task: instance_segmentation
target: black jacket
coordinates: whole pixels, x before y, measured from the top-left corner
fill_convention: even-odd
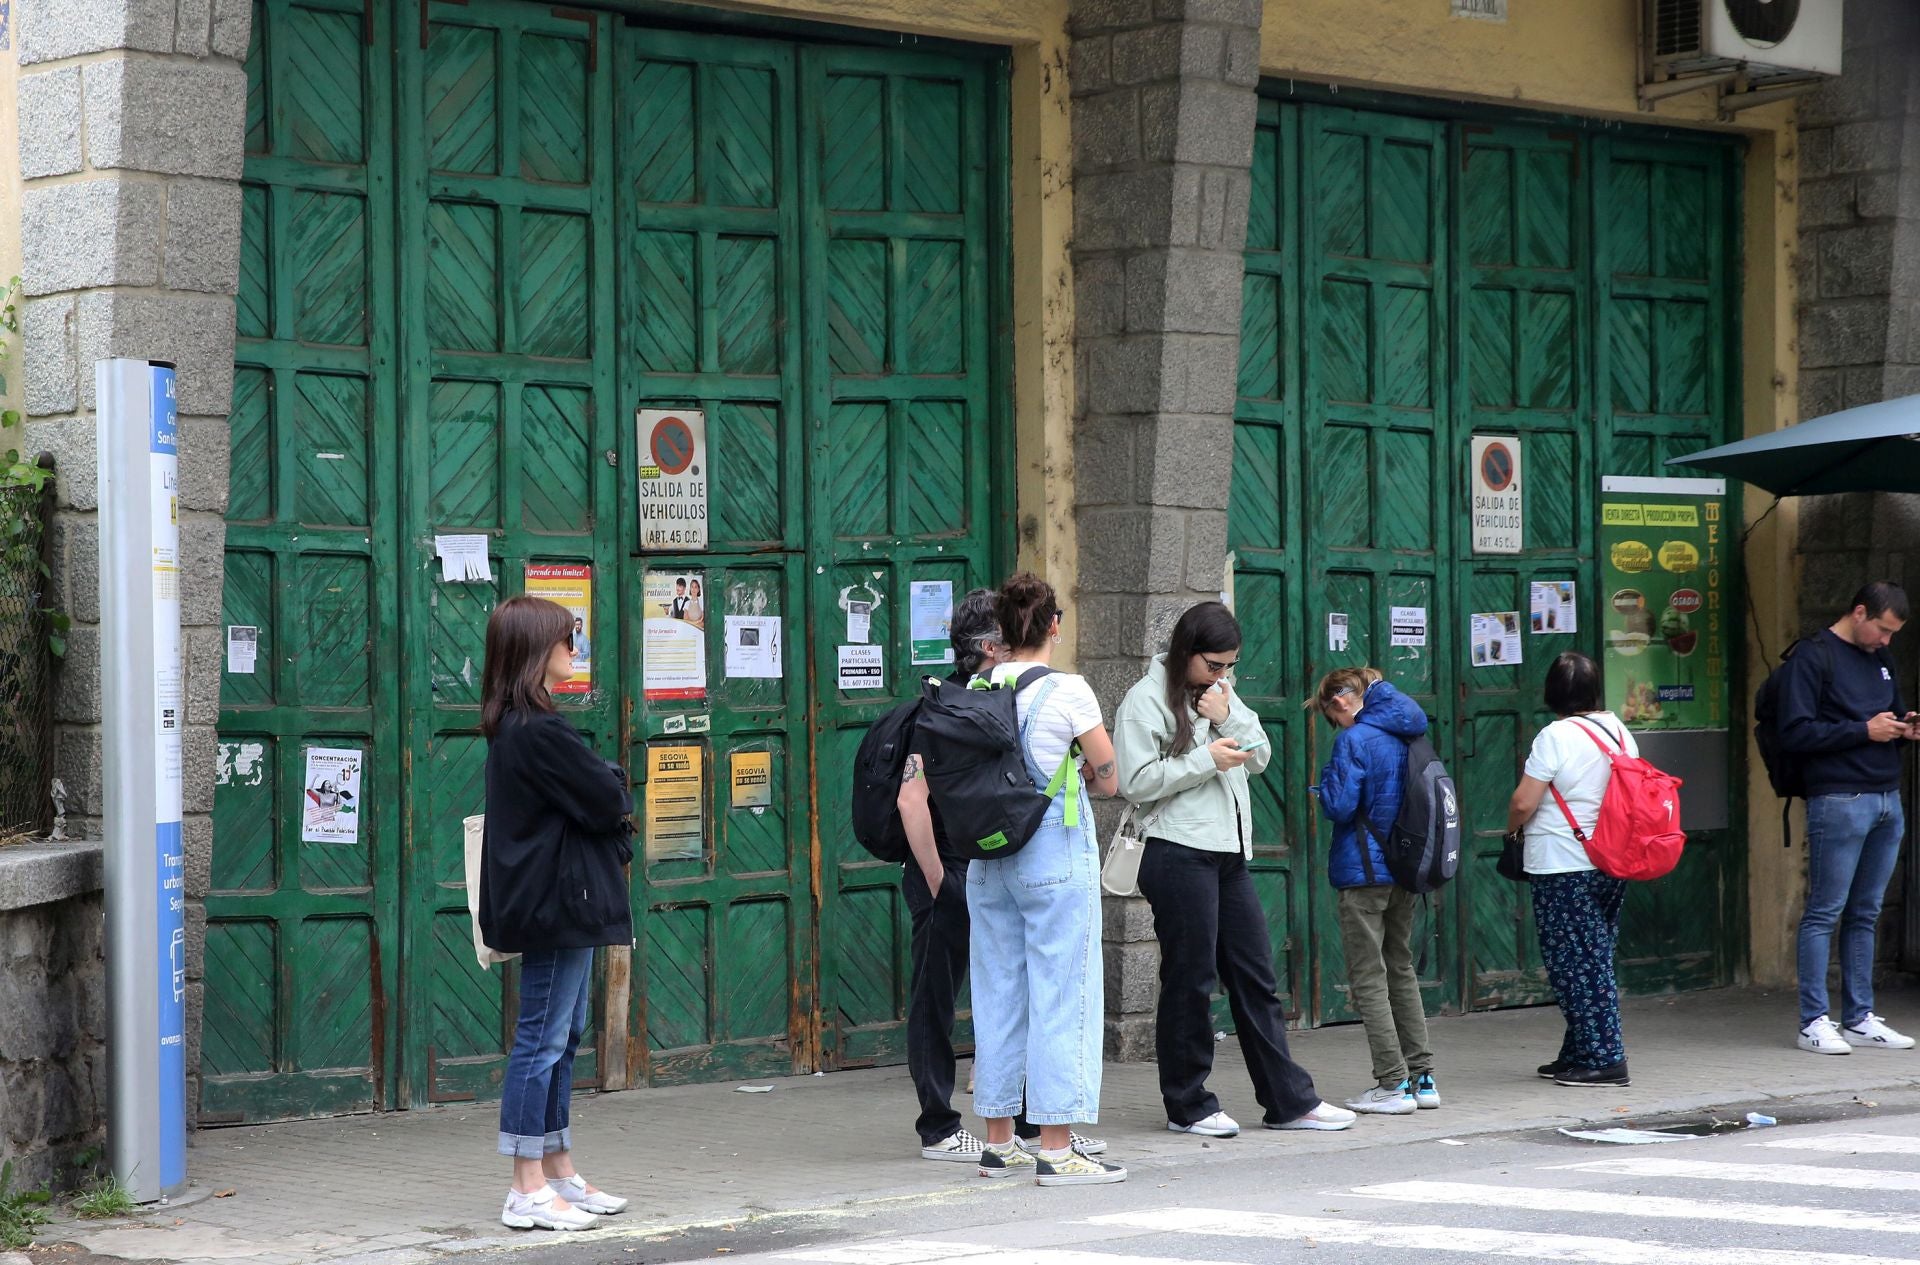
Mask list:
[[[1808,795],[1876,793],[1898,790],[1901,772],[1901,742],[1876,743],[1868,737],[1866,721],[1881,712],[1904,713],[1890,655],[1862,650],[1826,629],[1798,649],[1784,664],[1779,696],[1778,731],[1782,748],[1803,760]]]
[[[485,769],[486,797],[479,918],[486,944],[503,953],[632,943],[633,935],[626,867],[633,855],[630,819],[634,805],[625,771],[596,755],[566,718],[556,713],[508,711],[489,744]]]

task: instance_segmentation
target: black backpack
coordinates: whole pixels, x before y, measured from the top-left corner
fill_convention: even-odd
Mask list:
[[[1029,841],[1045,815],[1053,797],[1063,786],[1077,797],[1072,775],[1075,759],[1070,751],[1046,792],[1035,789],[1022,752],[1016,702],[1017,691],[1053,670],[1038,664],[1006,683],[989,688],[971,687],[938,678],[925,678],[916,722],[917,746],[923,753],[933,806],[940,816],[951,851],[967,859],[1000,859],[1015,854]]]
[[[1362,814],[1360,826],[1378,841],[1395,885],[1419,895],[1436,890],[1455,876],[1460,861],[1462,828],[1456,788],[1428,737],[1422,735],[1407,742],[1408,767],[1402,803],[1395,822],[1382,839]],[[1360,854],[1371,878],[1371,862],[1363,845]]]
[[[869,727],[856,753],[851,800],[851,817],[855,838],[873,857],[886,862],[905,862],[911,852],[897,805],[902,773],[922,702],[916,698],[885,713]]]

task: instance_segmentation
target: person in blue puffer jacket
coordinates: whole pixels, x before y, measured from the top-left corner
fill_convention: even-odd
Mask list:
[[[1400,813],[1408,768],[1408,742],[1426,732],[1429,721],[1420,707],[1392,686],[1374,668],[1343,668],[1326,675],[1311,702],[1339,731],[1316,790],[1321,808],[1335,829],[1329,859],[1330,878],[1338,893],[1338,919],[1347,966],[1350,1000],[1362,1019],[1370,1047],[1374,1085],[1346,1102],[1350,1109],[1371,1114],[1402,1115],[1440,1104],[1411,942],[1417,896],[1393,883],[1381,845]]]

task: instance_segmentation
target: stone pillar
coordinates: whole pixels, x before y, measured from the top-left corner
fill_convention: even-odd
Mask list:
[[[1844,71],[1800,105],[1800,399],[1802,420],[1863,404],[1920,393],[1920,11],[1903,0],[1855,0],[1846,7]],[[1804,636],[1832,622],[1862,581],[1894,579],[1920,600],[1920,495],[1850,494],[1804,499],[1800,508],[1800,624]],[[1882,962],[1920,970],[1920,874],[1909,864],[1890,886],[1881,926]],[[1920,637],[1910,632],[1896,639],[1893,648],[1908,692],[1920,685]],[[1803,886],[1792,897],[1796,919]]]
[[[188,705],[184,742],[188,929],[188,1056],[191,1115],[197,1108],[201,987],[219,696],[224,525],[228,482],[228,415],[233,373],[247,55],[252,10],[246,0],[17,0],[14,9],[19,71],[23,341],[27,450],[55,452],[60,498],[53,533],[56,601],[75,621],[56,683],[56,769],[68,792],[68,828],[77,837],[97,837],[102,793],[94,361],[111,355],[167,360],[177,365],[181,430],[181,578]]]
[[[1243,266],[1256,114],[1261,0],[1074,0],[1070,8],[1077,398],[1073,450],[1079,547],[1078,662],[1110,715],[1184,608],[1223,589]],[[1149,1057],[1158,958],[1144,902],[1109,901],[1105,952],[1108,1056],[1122,1059]]]

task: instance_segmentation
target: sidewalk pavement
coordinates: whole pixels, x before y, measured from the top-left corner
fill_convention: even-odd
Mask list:
[[[1249,1153],[1308,1153],[1643,1116],[1790,1097],[1920,1089],[1920,1052],[1861,1050],[1847,1057],[1814,1056],[1796,1049],[1793,992],[1734,989],[1630,1000],[1623,1014],[1634,1086],[1625,1090],[1571,1089],[1538,1079],[1533,1068],[1555,1056],[1563,1025],[1553,1006],[1430,1020],[1443,1108],[1404,1117],[1364,1117],[1345,1134],[1264,1131],[1234,1040],[1222,1043],[1212,1084],[1227,1111],[1251,1130],[1228,1142],[1167,1133],[1153,1064],[1107,1065],[1098,1134],[1141,1177],[1170,1166]],[[173,1206],[119,1223],[65,1223],[41,1238],[81,1246],[101,1258],[163,1262],[247,1261],[257,1265],[417,1265],[544,1238],[505,1230],[496,1217],[508,1185],[508,1163],[493,1153],[498,1121],[490,1104],[198,1132],[188,1155],[193,1192]],[[573,1124],[583,1173],[634,1203],[607,1228],[632,1242],[679,1227],[902,1196],[970,1199],[986,1186],[968,1165],[922,1161],[912,1126],[916,1102],[904,1066],[817,1076],[643,1090],[575,1098]],[[1356,1024],[1293,1034],[1293,1050],[1328,1099],[1337,1102],[1371,1084],[1363,1030]],[[1920,989],[1884,991],[1879,1003],[1896,1027],[1920,1031]],[[771,1084],[768,1094],[737,1093],[739,1083]]]

